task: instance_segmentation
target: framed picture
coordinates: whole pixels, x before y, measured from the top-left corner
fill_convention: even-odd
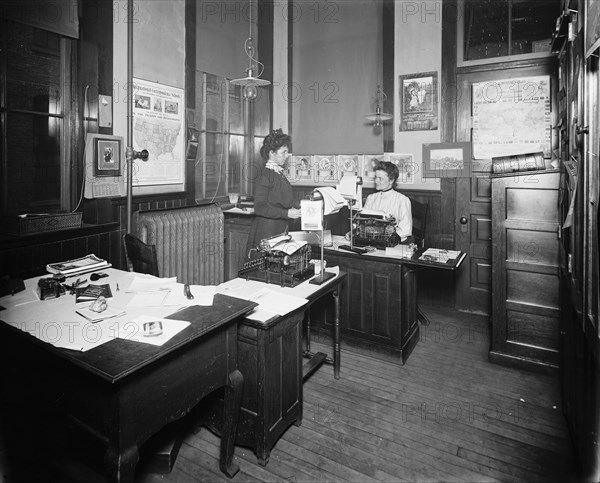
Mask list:
[[[292,155],[291,159],[290,174],[289,180],[294,183],[311,185],[314,181],[314,176],[313,172],[314,166],[311,155]]]
[[[401,116],[400,115],[399,131],[411,131],[434,130],[438,129],[438,92],[437,72],[426,72],[417,74],[405,75],[399,76]]]
[[[423,177],[428,178],[447,178],[470,177],[472,164],[472,150],[470,142],[461,142],[457,143],[437,143],[423,144]]]
[[[121,176],[121,140],[108,138],[98,137],[94,139],[94,176],[99,177],[114,177]]]
[[[314,173],[315,177],[314,180],[317,184],[334,185],[338,183],[340,178],[335,159],[335,155],[313,155],[314,165]]]
[[[375,169],[377,165],[380,161],[384,161],[384,154],[364,154],[363,157],[363,162],[361,168],[361,174],[363,181],[363,187],[370,188],[375,188]]]
[[[386,153],[385,156],[385,160],[395,164],[398,168],[399,172],[399,176],[396,184],[414,184],[416,175],[419,171],[419,170],[414,162],[412,154]]]
[[[359,176],[360,170],[360,155],[336,155],[336,161],[337,169],[340,174],[340,178],[346,175],[350,175]]]

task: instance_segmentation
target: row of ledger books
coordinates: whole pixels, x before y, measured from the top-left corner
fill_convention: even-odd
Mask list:
[[[46,267],[48,273],[53,274],[59,274],[68,277],[111,267],[112,265],[107,261],[95,256],[93,253],[84,257],[79,258],[67,261],[48,264]]]

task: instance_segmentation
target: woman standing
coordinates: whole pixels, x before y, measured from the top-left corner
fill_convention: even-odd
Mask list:
[[[262,239],[283,233],[288,227],[289,220],[300,218],[300,200],[294,200],[291,184],[283,174],[284,167],[291,145],[291,137],[283,133],[280,128],[265,137],[260,153],[266,164],[261,168],[255,185],[254,204],[255,217],[250,230],[247,247],[247,253],[250,258],[250,250],[257,247]]]

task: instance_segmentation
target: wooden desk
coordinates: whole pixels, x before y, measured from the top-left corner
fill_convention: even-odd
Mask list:
[[[308,299],[308,304],[284,316],[276,317],[263,323],[245,318],[241,320],[238,335],[238,362],[244,377],[244,388],[236,444],[252,448],[256,454],[260,465],[265,466],[268,462],[271,450],[276,442],[292,423],[300,426],[303,415],[303,381],[324,362],[334,365],[334,378],[340,378],[339,292],[347,276],[343,271],[337,276],[321,286],[304,283],[294,288],[282,288],[277,285],[253,281],[247,281],[249,291],[254,291],[258,287],[265,287],[288,294],[297,294]],[[333,357],[328,357],[324,353],[308,354],[310,345],[307,338],[307,350],[303,350],[302,321],[315,302],[329,302],[329,294],[334,298],[334,312],[338,314],[334,328],[334,338]],[[205,425],[218,432],[222,417],[220,411],[222,404],[215,402],[209,410]],[[239,284],[240,278],[223,284]],[[303,366],[302,362],[303,356],[309,357],[308,362]]]
[[[399,356],[404,365],[420,337],[419,314],[417,304],[417,271],[426,268],[449,270],[456,270],[464,256],[454,263],[447,264],[418,260],[422,251],[417,252],[412,259],[403,259],[387,256],[383,250],[361,255],[335,248],[335,242],[333,248],[326,248],[324,254],[328,266],[338,266],[348,274],[346,285],[341,298],[341,322],[339,329],[344,340],[366,348],[390,353]],[[329,331],[331,322],[326,315],[317,320],[317,324]]]
[[[107,472],[115,481],[132,482],[139,455],[139,446],[165,425],[184,416],[206,396],[219,387],[225,387],[225,401],[220,461],[220,469],[229,476],[233,476],[239,468],[233,464],[234,436],[236,432],[244,378],[237,369],[237,320],[257,304],[223,295],[216,294],[212,306],[195,306],[184,309],[171,318],[187,320],[192,323],[163,345],[157,346],[120,339],[116,339],[85,352],[56,348],[31,336],[17,328],[6,324],[0,324],[3,357],[10,357],[10,353],[27,353],[29,357],[40,358],[36,370],[45,372],[63,392],[62,401],[66,414],[83,429],[106,447],[104,459]],[[73,296],[65,295],[53,301],[32,302],[55,307],[61,303],[69,314],[74,314]],[[132,275],[111,269],[109,278],[101,281],[110,283],[114,293],[116,279],[125,287],[124,277]],[[10,299],[4,296],[0,305],[8,306]],[[24,307],[23,317],[28,313]]]

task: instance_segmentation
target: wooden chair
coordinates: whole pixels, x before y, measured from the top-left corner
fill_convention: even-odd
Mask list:
[[[425,248],[425,238],[427,226],[429,205],[428,203],[422,203],[411,198],[412,226],[412,234],[413,242],[420,248]]]
[[[125,234],[123,238],[128,271],[154,275],[155,276],[159,276],[158,262],[157,260],[156,247],[145,243],[135,236],[131,234]]]

